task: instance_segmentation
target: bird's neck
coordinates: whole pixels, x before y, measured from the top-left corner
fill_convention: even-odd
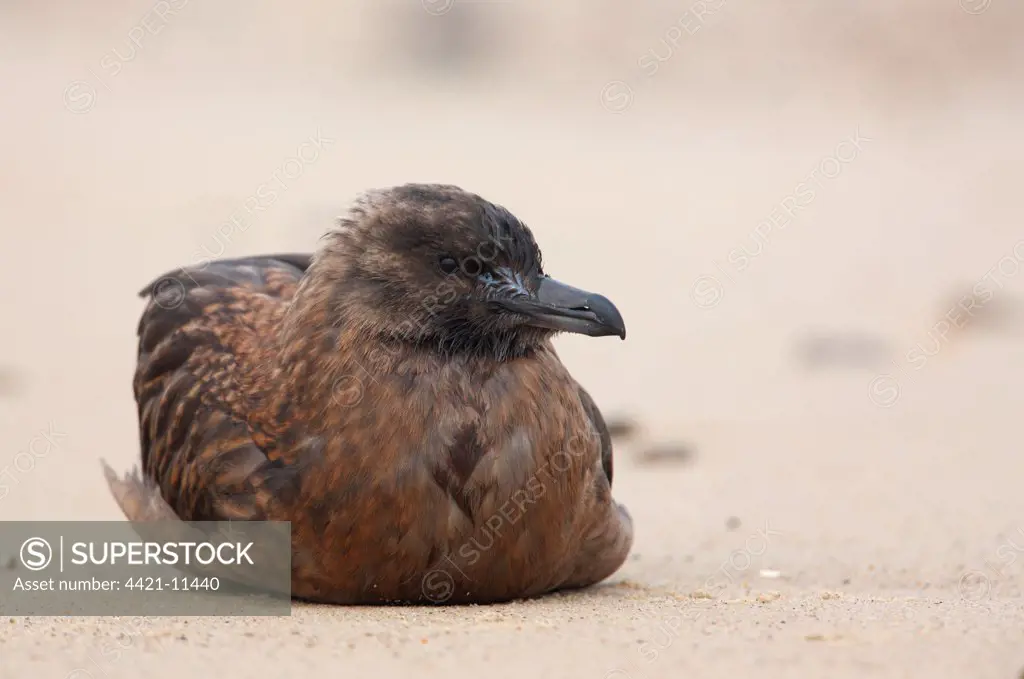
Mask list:
[[[546,338],[526,338],[516,334],[448,337],[426,334],[414,340],[389,334],[367,320],[373,315],[338,305],[328,286],[309,284],[301,287],[282,314],[276,335],[265,340],[254,378],[260,403],[250,424],[261,446],[288,446],[289,431],[329,429],[343,425],[337,418],[353,417],[371,402],[399,399],[413,384],[424,384],[455,368],[463,370],[468,384],[476,382],[473,374],[490,374],[499,364],[526,359],[538,353],[554,352]]]
[[[405,345],[408,351],[428,352],[447,360],[480,361],[498,363],[531,357],[544,345],[516,332],[478,334],[464,333],[439,333],[412,340],[383,336],[379,341],[394,345]]]

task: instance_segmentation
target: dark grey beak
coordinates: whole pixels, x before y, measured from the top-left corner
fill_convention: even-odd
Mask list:
[[[534,295],[501,302],[501,306],[530,318],[530,325],[565,332],[582,334],[595,337],[616,335],[625,340],[626,332],[623,318],[613,303],[602,295],[578,289],[548,277],[543,277]]]

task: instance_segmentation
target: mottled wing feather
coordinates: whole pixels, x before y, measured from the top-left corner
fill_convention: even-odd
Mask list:
[[[258,444],[246,418],[250,402],[247,359],[252,357],[260,333],[240,332],[276,322],[310,262],[311,255],[276,255],[215,261],[201,267],[179,269],[157,279],[139,294],[150,299],[138,327],[139,345],[134,391],[139,413],[143,476],[154,483],[167,503],[182,520],[274,519],[281,516],[297,479],[294,471],[271,459]]]

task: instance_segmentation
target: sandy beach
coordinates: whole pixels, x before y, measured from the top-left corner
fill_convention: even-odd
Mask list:
[[[610,419],[636,421],[638,432],[617,444],[614,494],[632,513],[637,536],[630,559],[616,575],[594,589],[497,606],[358,608],[295,605],[289,618],[0,618],[0,679],[335,675],[653,679],[661,677],[1019,677],[1024,667],[1024,469],[1015,392],[1024,378],[1024,234],[1020,214],[1024,56],[1024,12],[1006,0],[863,2],[858,10],[786,10],[783,2],[648,2],[631,12],[614,3],[464,2],[310,2],[305,8],[112,0],[87,7],[66,3],[0,9],[0,70],[4,82],[0,273],[6,331],[0,341],[0,520],[119,519],[98,460],[127,470],[139,457],[132,387],[140,288],[165,270],[219,256],[312,249],[335,216],[363,189],[415,181],[455,183],[508,207],[531,226],[551,274],[600,291],[616,302],[629,328],[628,340],[559,337],[559,354]],[[259,187],[274,182],[276,203],[256,214],[245,209]]]

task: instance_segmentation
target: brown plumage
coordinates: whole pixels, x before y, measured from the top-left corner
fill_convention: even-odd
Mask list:
[[[611,575],[624,562],[632,542],[632,520],[611,498],[612,444],[600,411],[559,360],[549,340],[558,331],[626,337],[621,317],[608,299],[560,283],[543,274],[539,251],[530,230],[506,210],[451,185],[408,185],[364,194],[313,255],[281,255],[217,261],[167,274],[141,292],[149,300],[138,328],[139,350],[134,390],[139,412],[142,470],[121,478],[107,470],[112,492],[130,520],[276,520],[292,522],[292,589],[295,598],[334,603],[433,602],[494,602],[593,584]]]

